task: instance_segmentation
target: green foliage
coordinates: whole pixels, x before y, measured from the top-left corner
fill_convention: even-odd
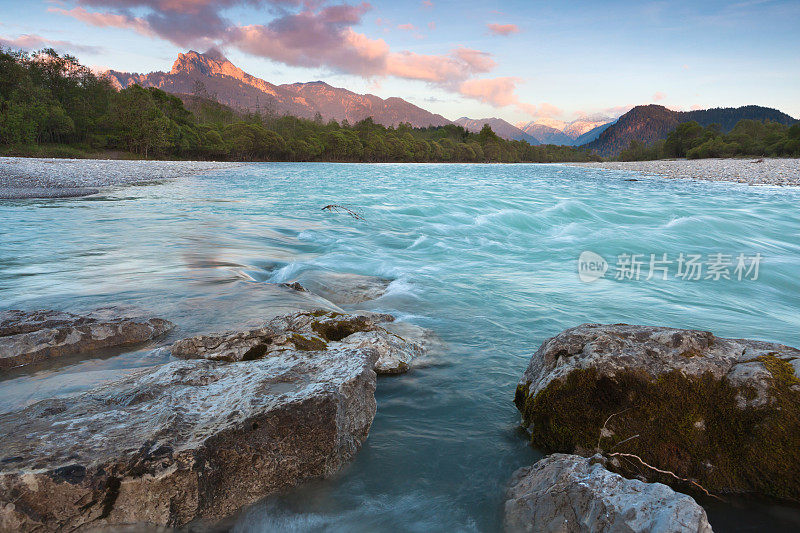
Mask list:
[[[408,123],[386,128],[369,118],[352,125],[331,120],[326,123],[319,114],[311,120],[288,116],[241,114],[215,101],[202,84],[197,84],[191,95],[174,96],[158,89],[133,86],[117,91],[104,79],[97,76],[70,56],[59,56],[54,50],[45,50],[31,55],[20,52],[0,52],[0,145],[32,153],[32,146],[57,143],[93,150],[125,151],[140,157],[155,157],[271,161],[415,162],[550,162],[600,160],[586,150],[559,146],[532,146],[524,142],[503,140],[486,125],[479,133],[471,133],[459,126],[413,128]]]
[[[800,157],[800,123],[789,126],[776,122],[743,119],[738,122],[729,133],[723,134],[719,125],[712,124],[704,128],[695,121],[680,124],[667,136],[666,140],[657,142],[649,146],[633,141],[627,150],[623,151],[618,158],[623,161],[648,160],[666,158],[687,158],[691,159],[725,157],[775,157],[779,156],[792,157]]]

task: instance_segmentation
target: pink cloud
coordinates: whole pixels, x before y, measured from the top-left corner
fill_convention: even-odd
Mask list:
[[[462,47],[460,47],[454,51],[454,55],[467,65],[468,65],[472,72],[481,73],[489,72],[496,67],[496,63],[491,57],[489,53],[473,49]]]
[[[432,21],[430,21],[429,23],[428,21],[428,26],[429,30],[435,30],[436,28],[436,22]]]
[[[425,8],[429,9],[433,7],[434,5],[434,3],[432,1],[428,0],[423,0],[421,3],[422,7]]]
[[[508,35],[519,33],[520,30],[518,26],[514,24],[506,24],[489,23],[487,26],[491,34],[505,36],[510,36]]]
[[[104,13],[90,12],[83,8],[79,7],[68,10],[51,7],[48,11],[72,17],[87,24],[98,27],[111,27],[132,29],[144,35],[150,36],[154,35],[146,21],[141,18],[111,13]]]
[[[183,47],[232,47],[247,53],[292,66],[327,68],[340,73],[356,75],[372,80],[389,76],[427,82],[445,90],[498,106],[514,105],[528,113],[548,111],[522,102],[515,94],[517,78],[474,79],[476,75],[489,73],[497,66],[490,53],[462,47],[445,54],[422,54],[405,50],[395,51],[382,39],[375,39],[354,30],[371,8],[370,4],[331,4],[329,0],[76,0],[82,5],[73,9],[49,8],[54,12],[75,18],[93,26],[127,28],[145,35],[156,36]],[[227,9],[244,5],[271,7],[275,17],[266,24],[236,25],[221,14]],[[496,34],[507,35],[520,31],[516,25],[488,25]],[[411,24],[401,24],[397,28],[416,32],[417,28]],[[423,7],[433,7],[433,2],[422,2]],[[91,11],[82,6],[89,6],[100,10]],[[385,18],[375,21],[385,26]],[[435,23],[431,22],[428,28],[435,29]]]
[[[24,34],[15,38],[0,36],[0,47],[4,48],[19,49],[31,51],[46,48],[52,48],[60,50],[71,51],[94,53],[103,50],[99,47],[78,44],[68,41],[47,39],[36,34]]]
[[[462,95],[499,107],[514,106],[532,117],[561,115],[562,111],[556,107],[549,104],[542,104],[538,106],[520,101],[516,93],[516,86],[522,80],[514,77],[501,77],[489,79],[473,79],[467,80],[460,84],[459,91]]]
[[[662,92],[658,91],[652,96],[652,100],[654,101],[658,101],[662,100],[666,98],[666,94]]]

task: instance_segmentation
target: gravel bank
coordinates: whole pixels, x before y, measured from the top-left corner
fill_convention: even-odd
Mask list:
[[[229,168],[237,164],[232,163],[185,161],[138,161],[116,160],[58,159],[1,157],[0,162],[0,199],[41,198],[58,198],[84,196],[97,193],[102,187],[125,185],[184,176],[217,169]]]
[[[750,184],[789,186],[800,186],[800,159],[776,159],[708,159],[686,160],[668,160],[628,162],[576,163],[570,165],[586,167],[639,172],[646,175],[677,179],[696,179],[712,181],[726,181]]]

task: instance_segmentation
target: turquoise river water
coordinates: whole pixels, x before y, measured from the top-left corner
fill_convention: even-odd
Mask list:
[[[495,531],[501,529],[504,488],[512,472],[542,456],[528,446],[512,401],[516,383],[541,342],[568,327],[587,322],[621,322],[707,329],[718,335],[763,339],[800,347],[800,190],[647,178],[630,173],[553,165],[417,165],[251,164],[139,186],[112,189],[95,196],[77,199],[0,201],[0,309],[44,307],[79,311],[105,305],[126,305],[151,312],[178,323],[174,337],[256,323],[290,303],[287,291],[274,285],[314,268],[394,279],[386,295],[361,307],[386,312],[433,330],[445,345],[405,376],[378,379],[378,411],[369,437],[355,461],[334,478],[255,504],[223,525],[238,531]],[[16,372],[0,381],[0,410],[9,410],[45,397],[72,394],[140,367],[159,364],[168,358],[163,350],[144,349]],[[800,529],[800,512],[791,506],[737,499],[726,504],[703,502],[716,531]],[[650,254],[676,261],[680,253],[732,256],[728,279],[684,279],[677,276],[678,262],[668,265],[668,279],[647,278]],[[611,264],[605,277],[588,284],[578,279],[578,256],[585,251],[596,252]],[[643,254],[641,279],[615,279],[624,254]],[[738,254],[750,258],[760,253],[758,279],[751,268],[740,281],[735,270]],[[319,209],[329,203],[350,205],[363,215],[363,221]]]

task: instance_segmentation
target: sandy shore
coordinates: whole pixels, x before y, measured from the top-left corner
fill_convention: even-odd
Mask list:
[[[750,184],[789,186],[800,186],[800,159],[768,159],[708,159],[686,160],[668,160],[628,162],[573,163],[575,166],[639,172],[645,175],[677,179],[695,179],[713,181],[726,181]]]
[[[0,161],[0,199],[47,198],[59,198],[85,196],[97,193],[103,187],[126,185],[179,177],[216,169],[228,168],[237,164],[231,163],[184,161],[148,161],[26,158],[2,157]]]

